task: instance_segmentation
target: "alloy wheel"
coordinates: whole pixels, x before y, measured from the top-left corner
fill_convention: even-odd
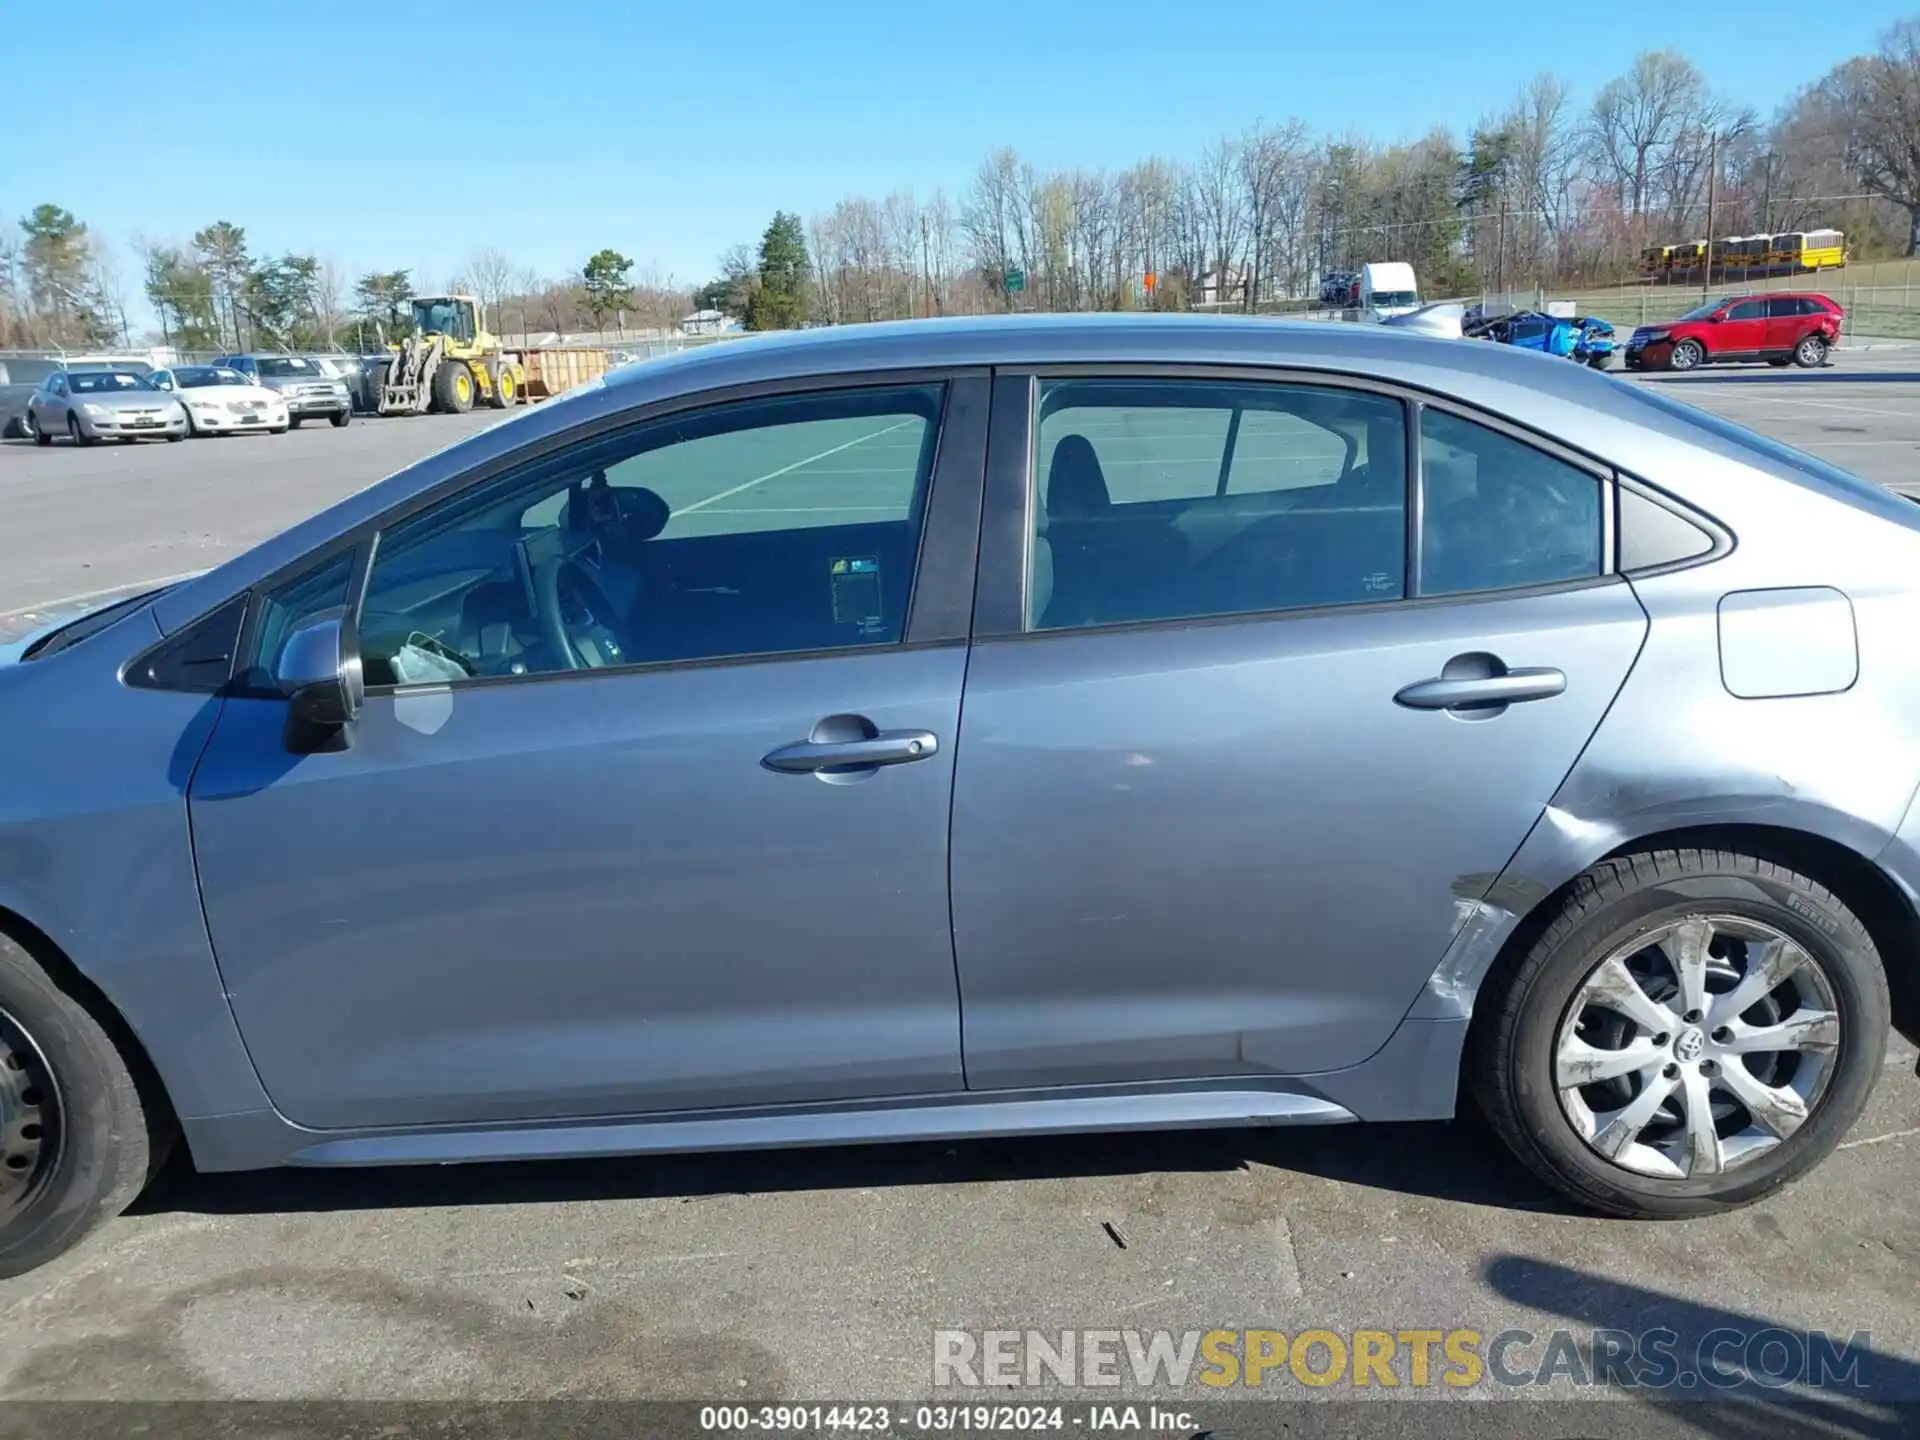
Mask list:
[[[1589,972],[1564,1013],[1554,1049],[1555,1086],[1564,1116],[1589,1147],[1610,1162],[1637,1173],[1667,1179],[1693,1179],[1725,1173],[1751,1163],[1792,1136],[1822,1102],[1843,1037],[1833,987],[1818,958],[1778,929],[1739,916],[1707,914],[1673,920],[1610,954]]]
[[[59,1113],[57,1090],[49,1067],[31,1035],[8,1013],[0,1009],[0,1225],[35,1198],[58,1159]]]

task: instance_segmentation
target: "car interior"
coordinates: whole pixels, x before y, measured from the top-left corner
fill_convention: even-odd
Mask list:
[[[1370,602],[1404,597],[1407,476],[1405,422],[1399,403],[1304,390],[1284,395],[1282,412],[1336,440],[1346,456],[1333,477],[1237,492],[1235,443],[1250,408],[1240,403],[1231,411],[1214,492],[1168,499],[1115,501],[1100,443],[1078,429],[1053,437],[1030,560],[1030,622],[1036,630]],[[1424,497],[1421,593],[1437,594],[1558,583],[1601,572],[1600,484],[1589,474],[1489,428],[1430,410],[1422,416],[1421,460]],[[1120,465],[1149,464],[1128,455]]]
[[[898,641],[903,634],[937,426],[928,414],[910,502],[898,518],[669,535],[674,510],[658,490],[620,482],[620,461],[633,452],[575,452],[566,469],[430,512],[383,537],[360,617],[360,640],[367,684],[388,685],[768,653],[800,652]],[[752,472],[702,480],[709,493],[757,482]]]

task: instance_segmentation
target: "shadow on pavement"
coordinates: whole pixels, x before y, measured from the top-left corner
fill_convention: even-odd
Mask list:
[[[552,1161],[198,1174],[180,1153],[136,1206],[134,1213],[247,1214],[325,1212],[434,1206],[501,1205],[608,1199],[698,1198],[725,1195],[1169,1173],[1229,1173],[1256,1165],[1395,1192],[1500,1208],[1563,1211],[1562,1203],[1521,1168],[1477,1119],[1452,1122],[1070,1136]]]
[[[1683,1417],[1701,1437],[1727,1437],[1815,1435],[1856,1440],[1901,1440],[1920,1431],[1920,1364],[1874,1348],[1867,1332],[1811,1337],[1761,1316],[1691,1300],[1551,1262],[1511,1255],[1491,1260],[1483,1275],[1488,1288],[1502,1299],[1565,1320],[1579,1352],[1573,1373],[1595,1374],[1597,1344],[1579,1338],[1600,1329],[1641,1336],[1657,1327],[1673,1332],[1671,1384],[1634,1392],[1659,1404],[1666,1415]],[[1513,1351],[1524,1360],[1515,1370],[1541,1369],[1547,1343]]]

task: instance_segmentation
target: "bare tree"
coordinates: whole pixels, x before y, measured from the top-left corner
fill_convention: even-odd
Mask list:
[[[313,296],[316,321],[324,345],[330,350],[338,344],[338,336],[346,317],[348,278],[332,255],[321,258],[316,274]]]
[[[1305,214],[1311,143],[1305,124],[1297,119],[1280,126],[1256,124],[1240,142],[1237,155],[1248,236],[1245,308],[1253,312],[1279,279],[1279,287],[1288,298],[1302,278],[1297,274],[1304,251]]]
[[[1906,255],[1920,254],[1920,17],[1902,21],[1885,32],[1875,53],[1844,64],[1821,82],[1844,121],[1844,154],[1847,165],[1867,189],[1907,212]]]
[[[1637,219],[1646,217],[1665,152],[1699,127],[1701,112],[1707,101],[1705,80],[1689,60],[1673,52],[1657,51],[1640,54],[1627,74],[1608,82],[1595,98],[1589,121],[1588,136],[1598,167],[1618,184],[1625,210]]]
[[[1243,278],[1241,271],[1242,246],[1247,229],[1247,218],[1240,178],[1240,141],[1223,138],[1207,148],[1192,173],[1191,200],[1195,212],[1193,219],[1202,248],[1199,258],[1202,270],[1211,264],[1216,280],[1215,299],[1224,305],[1236,292]]]

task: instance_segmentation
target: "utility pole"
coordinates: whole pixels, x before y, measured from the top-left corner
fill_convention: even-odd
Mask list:
[[[1712,280],[1715,208],[1717,176],[1717,129],[1709,137],[1709,164],[1707,181],[1706,236],[1703,261],[1702,290],[1703,303],[1708,297]]]

